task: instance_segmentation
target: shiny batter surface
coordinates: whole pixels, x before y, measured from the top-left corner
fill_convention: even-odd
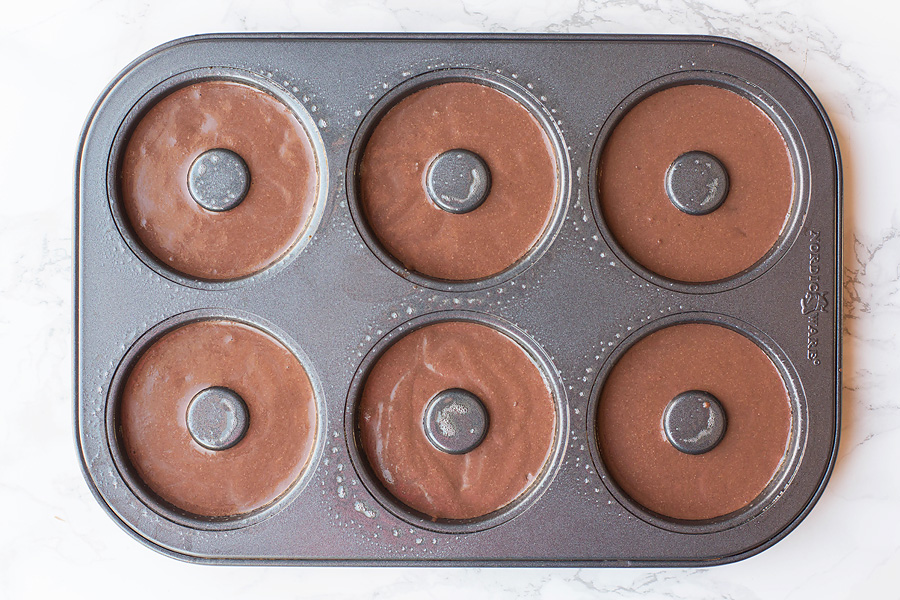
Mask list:
[[[205,320],[182,325],[153,343],[137,361],[127,379],[118,406],[118,429],[124,453],[143,482],[162,499],[192,514],[213,517],[239,515],[267,505],[284,493],[304,471],[315,443],[317,408],[309,376],[292,352],[268,334],[246,324],[224,320]],[[240,395],[249,410],[249,430],[236,445],[226,450],[210,451],[195,443],[187,428],[186,415],[189,402],[198,392],[212,386],[227,387]]]
[[[662,329],[640,340],[621,357],[608,376],[599,401],[597,431],[602,459],[613,480],[636,502],[657,513],[678,519],[701,520],[721,516],[745,507],[759,495],[775,475],[784,458],[792,427],[791,403],[783,379],[769,357],[753,341],[730,329],[712,324],[682,324]],[[675,396],[689,390],[704,390],[714,395],[725,409],[727,429],[721,442],[706,454],[694,455],[682,453],[669,443],[662,428],[663,411]]]
[[[480,517],[501,508],[517,498],[536,481],[550,455],[555,437],[556,415],[553,397],[538,367],[518,343],[491,327],[467,321],[448,321],[419,328],[399,339],[381,355],[367,378],[357,412],[359,440],[376,476],[399,502],[436,519],[467,519]],[[467,454],[455,455],[440,451],[427,440],[423,425],[424,410],[429,400],[440,391],[459,387],[477,395],[488,411],[490,423],[484,442]]]
[[[248,85],[225,81],[205,81],[179,89],[160,100],[138,122],[127,143],[119,175],[121,203],[132,229],[144,247],[164,264],[184,274],[206,280],[227,280],[251,275],[273,264],[292,248],[306,230],[316,204],[318,180],[316,162],[310,137],[292,111],[275,97]],[[217,212],[204,209],[191,197],[187,182],[189,167],[201,153],[216,148],[231,150],[243,159],[250,171],[250,188],[244,200],[232,210]]]
[[[360,201],[369,225],[385,249],[408,269],[433,278],[452,280],[473,280],[492,276],[512,266],[535,245],[551,220],[557,197],[557,163],[549,137],[529,110],[511,97],[489,86],[468,82],[446,82],[413,93],[396,104],[375,127],[363,153],[358,173]],[[465,214],[447,213],[430,200],[425,186],[426,170],[437,155],[456,148],[474,152],[486,162],[491,176],[491,190],[482,206]]]
[[[633,259],[655,273],[671,279],[688,282],[710,282],[733,276],[753,266],[775,245],[788,220],[792,205],[794,185],[792,160],[779,129],[758,106],[734,92],[709,85],[681,85],[655,93],[634,106],[616,126],[602,152],[599,179],[599,199],[603,217],[614,238]],[[689,215],[674,206],[665,191],[665,173],[677,156],[690,151],[704,151],[718,158],[725,166],[731,186],[723,205],[708,215]]]

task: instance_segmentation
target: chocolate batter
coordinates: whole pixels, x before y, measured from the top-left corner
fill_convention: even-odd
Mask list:
[[[366,382],[357,412],[360,442],[376,476],[401,503],[436,519],[475,519],[504,507],[527,490],[539,476],[551,452],[555,436],[556,418],[553,397],[538,367],[516,342],[491,327],[464,320],[432,324],[407,334],[392,345],[375,364]],[[490,424],[484,441],[466,454],[449,454],[434,447],[427,439],[422,422],[427,402],[442,390],[460,387],[476,395],[488,411]]]
[[[532,248],[542,235],[553,213],[557,194],[557,163],[549,137],[529,110],[508,95],[485,85],[466,82],[452,82],[434,85],[405,97],[382,118],[369,139],[359,166],[360,201],[370,227],[385,249],[408,269],[430,277],[449,280],[473,280],[492,276],[512,266]],[[482,158],[490,170],[491,186],[486,201],[476,209],[464,214],[453,214],[438,207],[426,194],[426,171],[435,157],[451,149],[469,150]]]
[[[288,252],[306,229],[315,207],[317,192],[317,170],[313,147],[306,131],[291,110],[274,97],[251,86],[227,81],[205,81],[177,90],[159,101],[139,122],[130,136],[122,161],[120,176],[121,203],[133,230],[147,250],[172,269],[200,279],[220,281],[248,276],[269,266]],[[190,195],[187,181],[189,168],[201,153],[216,148],[231,150],[243,159],[250,171],[250,189],[245,199],[232,210],[217,212],[202,208]]]
[[[307,465],[315,441],[317,412],[312,385],[302,365],[286,347],[267,334],[246,324],[224,320],[205,320],[184,325],[164,335],[142,354],[125,383],[119,406],[119,429],[124,452],[143,482],[162,499],[192,514],[211,517],[231,516],[249,512],[273,502],[297,480]],[[186,414],[190,401],[198,392],[213,386],[224,386],[240,395],[249,410],[249,429],[237,444],[225,450],[209,451],[195,442],[187,429]]]
[[[792,427],[792,411],[785,385],[773,362],[754,342],[730,329],[712,324],[674,325],[651,334],[633,345],[612,369],[602,391],[598,411],[598,437],[602,458],[612,478],[632,499],[648,509],[673,518],[692,520],[710,519],[739,510],[758,497],[776,473],[784,458]],[[720,443],[705,454],[693,455],[678,451],[666,438],[662,428],[662,416],[667,405],[675,396],[688,390],[706,390],[718,399],[727,415],[728,427]]]
[[[631,109],[613,131],[603,151],[600,166],[599,192],[602,215],[614,238],[633,259],[655,273],[671,279],[688,282],[710,282],[733,276],[753,266],[774,246],[786,224],[792,205],[794,183],[791,157],[779,129],[754,103],[729,90],[709,85],[682,85],[654,93]],[[689,151],[705,151],[723,162],[731,182],[724,204],[707,215],[689,215],[675,207],[664,190],[666,171],[676,158]]]

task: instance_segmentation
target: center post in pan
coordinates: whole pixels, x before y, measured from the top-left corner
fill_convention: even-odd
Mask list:
[[[666,437],[673,447],[686,454],[697,455],[708,452],[717,446],[724,436],[727,424],[724,408],[715,396],[703,390],[689,390],[678,395],[667,405],[663,417],[663,429]]]
[[[207,449],[215,451],[225,450],[234,446],[243,438],[249,427],[249,413],[246,403],[235,391],[225,387],[214,386],[202,390],[191,401],[187,410],[186,420],[189,433],[195,442]]]
[[[247,165],[240,155],[228,149],[214,148],[199,155],[192,164],[188,173],[188,188],[191,196],[201,207],[214,212],[228,211],[239,205],[247,195],[250,185],[250,173]]]
[[[486,409],[481,401],[475,394],[460,388],[451,388],[438,393],[427,404],[424,415],[424,429],[429,442],[438,449],[449,454],[466,454],[480,445],[486,436],[489,424],[489,417]]]
[[[428,167],[426,175],[426,190],[430,198],[439,208],[454,214],[462,214],[470,212],[481,206],[488,196],[491,185],[491,176],[486,162],[476,153],[463,149],[454,149],[442,153],[436,157]]]
[[[667,195],[674,206],[686,214],[699,216],[711,213],[720,207],[725,200],[729,189],[729,179],[726,169],[720,160],[711,154],[700,151],[692,151],[679,155],[668,168],[665,178],[665,187]]]

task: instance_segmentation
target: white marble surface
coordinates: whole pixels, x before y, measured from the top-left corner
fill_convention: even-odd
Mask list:
[[[348,598],[585,598],[599,596],[665,598],[900,598],[900,204],[894,183],[900,157],[900,39],[895,32],[900,11],[888,1],[660,0],[439,0],[239,0],[232,2],[97,0],[4,2],[0,3],[0,50],[5,72],[0,84],[0,376],[3,392],[0,433],[0,598],[105,597],[157,598],[169,594],[220,599],[253,596]],[[203,31],[505,31],[710,33],[739,37],[775,54],[800,73],[823,100],[839,134],[845,165],[844,421],[839,463],[821,502],[795,532],[763,554],[732,566],[691,570],[233,568],[192,566],[161,556],[134,541],[111,521],[92,498],[79,472],[72,432],[72,304],[73,164],[80,127],[97,94],[126,63],[153,46],[176,37]]]

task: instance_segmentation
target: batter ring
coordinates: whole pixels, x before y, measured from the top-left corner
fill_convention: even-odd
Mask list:
[[[622,249],[639,264],[662,277],[689,283],[713,282],[737,275],[758,263],[776,244],[789,219],[793,207],[794,173],[791,156],[779,128],[757,105],[733,91],[712,85],[692,84],[668,88],[648,96],[630,109],[616,126],[606,142],[600,158],[599,202],[603,220]],[[667,172],[678,158],[690,152],[704,152],[719,160],[727,172],[728,190],[722,205],[707,214],[688,214],[675,206],[666,191]]]
[[[406,268],[431,278],[453,281],[471,281],[493,276],[513,266],[538,242],[550,222],[556,205],[559,183],[557,161],[551,140],[540,123],[523,104],[493,87],[465,80],[434,84],[402,98],[377,122],[363,151],[358,172],[360,202],[367,223],[386,251]],[[454,149],[476,154],[489,169],[490,189],[485,200],[475,209],[460,215],[442,209],[428,196],[428,170],[437,157]]]
[[[753,341],[729,328],[706,323],[672,325],[648,335],[627,350],[610,371],[600,395],[597,416],[597,434],[601,457],[610,476],[631,499],[651,511],[674,519],[707,520],[740,510],[756,499],[773,479],[785,458],[792,428],[791,402],[782,376],[768,355]],[[725,412],[728,424],[720,443],[702,454],[690,454],[675,448],[664,432],[663,419],[667,406],[677,396],[689,390],[703,390],[716,398]]]
[[[122,209],[141,244],[165,266],[186,275],[208,281],[225,281],[249,276],[271,266],[288,252],[306,231],[316,206],[318,187],[317,163],[311,137],[292,110],[274,96],[250,85],[226,80],[206,80],[178,89],[157,101],[138,122],[127,140],[118,175]],[[193,199],[188,183],[189,171],[200,155],[213,149],[233,152],[243,160],[249,172],[249,187],[242,202],[228,211],[209,210]]]
[[[360,446],[376,477],[391,495],[406,506],[433,519],[463,520],[481,517],[505,507],[531,487],[540,475],[551,454],[556,434],[556,410],[553,396],[538,366],[517,342],[492,327],[468,321],[444,321],[416,329],[394,342],[378,359],[367,376],[356,413]],[[490,423],[483,441],[470,451],[459,455],[439,450],[427,437],[423,422],[428,403],[444,390],[462,389],[475,395],[486,409]]]
[[[141,481],[160,498],[186,512],[203,517],[228,517],[248,513],[273,503],[304,473],[316,440],[317,409],[313,388],[305,369],[290,350],[268,334],[242,322],[221,319],[194,321],[164,334],[141,354],[125,380],[118,405],[118,429],[123,451]],[[188,425],[188,410],[192,400],[210,388],[225,388],[237,394],[246,406],[250,424],[237,444],[222,450],[209,450],[196,442]]]

